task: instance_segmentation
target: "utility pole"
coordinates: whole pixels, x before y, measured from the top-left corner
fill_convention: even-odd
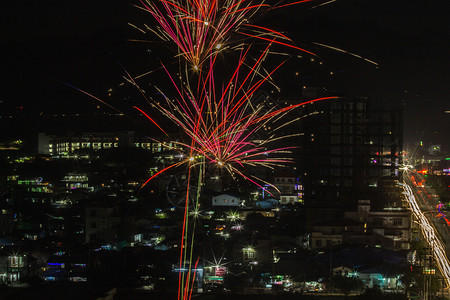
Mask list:
[[[427,256],[425,262],[423,276],[424,274],[424,290],[423,292],[424,296],[424,300],[428,300],[432,298],[430,298],[430,294],[432,279],[432,271],[433,263],[432,248],[430,244],[427,248]]]
[[[332,240],[330,240],[330,282],[329,280],[330,284],[331,293],[333,293],[333,288],[332,279],[333,275],[332,266]]]

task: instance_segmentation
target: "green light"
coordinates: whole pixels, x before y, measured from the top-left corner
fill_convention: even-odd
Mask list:
[[[447,161],[450,161],[450,157],[448,157],[444,159]]]
[[[155,214],[156,217],[162,219],[168,218],[167,217],[167,215],[163,212]]]

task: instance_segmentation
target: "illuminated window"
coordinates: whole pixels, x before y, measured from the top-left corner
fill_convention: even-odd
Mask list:
[[[23,257],[21,256],[17,256],[13,255],[15,256],[10,256],[8,257],[9,261],[10,267],[15,268],[23,267],[24,265]]]
[[[246,261],[251,261],[255,259],[256,257],[256,251],[252,248],[244,248],[243,251],[243,260]]]

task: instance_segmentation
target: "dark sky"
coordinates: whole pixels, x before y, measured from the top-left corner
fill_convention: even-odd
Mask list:
[[[351,95],[368,96],[382,104],[386,103],[405,102],[406,134],[409,138],[417,131],[431,142],[441,142],[450,138],[446,130],[450,125],[450,114],[445,115],[443,110],[450,110],[449,96],[450,92],[450,59],[448,55],[450,47],[450,23],[444,1],[390,0],[340,0],[321,7],[311,8],[323,2],[276,10],[266,14],[256,21],[287,33],[301,46],[318,51],[327,68],[343,75],[332,80]],[[104,97],[107,88],[116,86],[121,80],[123,72],[116,59],[136,74],[145,71],[153,62],[140,59],[145,56],[145,48],[153,48],[152,43],[144,46],[126,41],[137,34],[126,23],[141,24],[147,20],[145,14],[132,6],[133,1],[88,1],[82,0],[50,1],[12,1],[2,8],[0,14],[0,57],[4,78],[0,84],[0,98],[2,110],[20,107],[43,111],[50,108],[65,109],[92,105],[92,101],[60,82],[67,82]],[[317,42],[341,48],[375,61],[379,64],[379,68],[350,56],[318,48],[311,43]]]

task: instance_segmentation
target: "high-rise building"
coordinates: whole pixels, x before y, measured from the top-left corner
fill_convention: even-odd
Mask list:
[[[302,119],[300,126],[302,135],[297,156],[298,171],[304,187],[304,201],[307,206],[319,208],[351,208],[356,206],[358,199],[363,199],[370,193],[371,187],[376,187],[378,182],[382,178],[398,176],[402,150],[402,111],[384,108],[378,108],[366,98],[343,98],[334,100],[318,102],[306,105],[302,108],[301,113],[309,116]]]

